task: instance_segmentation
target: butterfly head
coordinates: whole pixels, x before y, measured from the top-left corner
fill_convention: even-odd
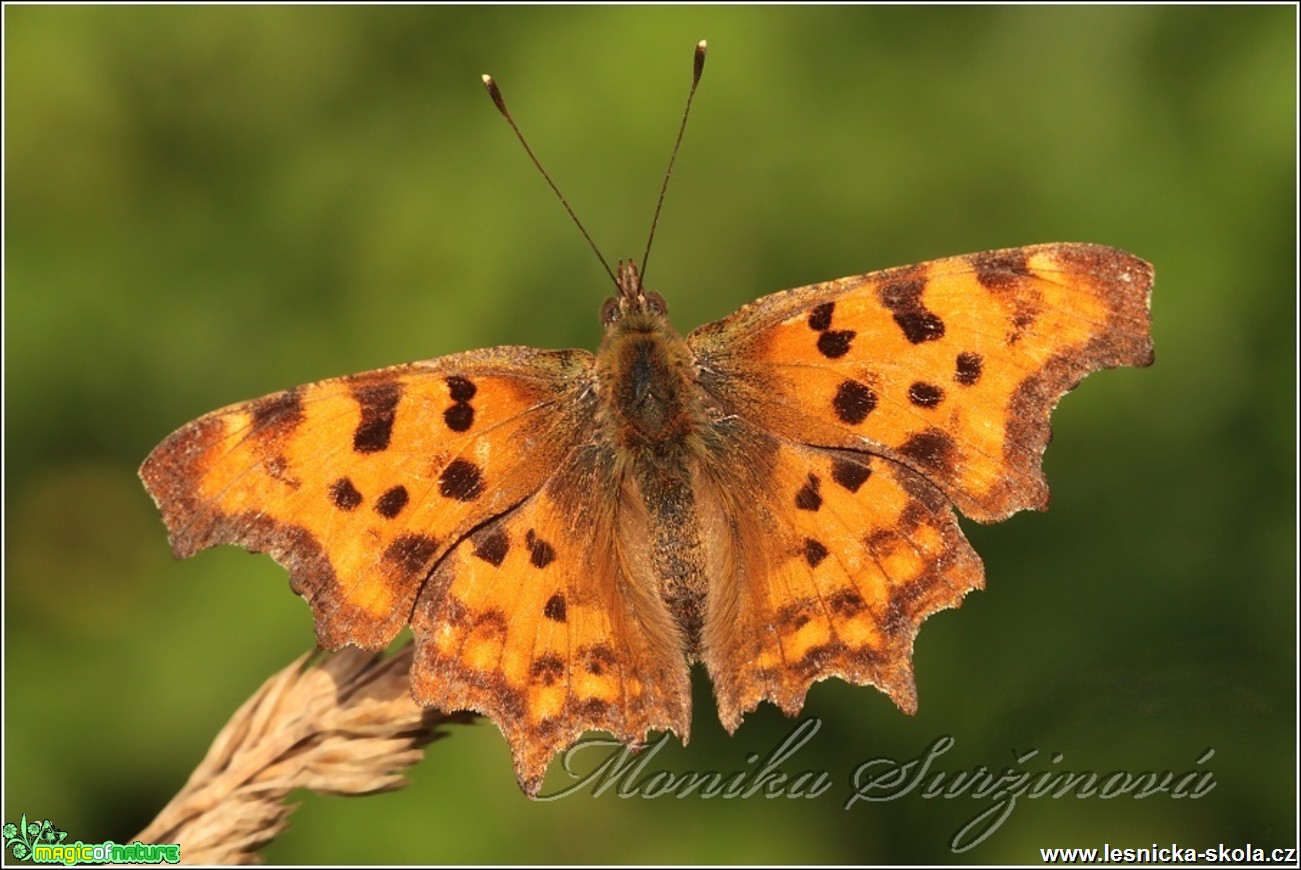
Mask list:
[[[618,286],[618,294],[606,300],[601,309],[601,323],[608,330],[613,325],[631,314],[642,314],[663,319],[667,314],[667,306],[663,297],[657,292],[646,290],[642,285],[641,276],[635,263],[630,260],[618,262],[616,282]]]

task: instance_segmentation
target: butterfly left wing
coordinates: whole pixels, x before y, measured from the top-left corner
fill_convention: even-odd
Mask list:
[[[536,795],[552,757],[589,730],[606,730],[630,745],[644,744],[650,731],[673,731],[686,742],[690,723],[690,679],[680,636],[644,560],[634,556],[645,543],[631,538],[618,518],[620,505],[611,452],[591,444],[568,455],[543,490],[473,532],[439,562],[417,599],[412,624],[418,647],[411,683],[417,700],[440,709],[476,709],[496,722],[511,747],[518,781],[527,794]]]
[[[738,567],[711,602],[705,650],[725,723],[732,727],[764,697],[795,711],[809,683],[830,675],[879,685],[905,709],[912,709],[911,642],[920,621],[982,583],[981,565],[963,538],[947,502],[977,521],[995,522],[1020,509],[1047,507],[1048,494],[1040,459],[1050,436],[1048,417],[1059,398],[1092,370],[1152,363],[1149,307],[1152,267],[1126,252],[1095,245],[1060,244],[987,252],[809,286],[766,297],[687,337],[700,371],[699,382],[716,407],[719,454],[713,461],[716,499],[731,520]],[[835,464],[855,457],[875,472],[863,485],[880,491],[866,501],[838,481]],[[852,616],[835,604],[848,596],[866,604]],[[755,681],[745,682],[745,662],[766,661]],[[753,514],[764,515],[773,532],[754,526]],[[782,610],[783,602],[799,603],[794,617]],[[883,559],[877,551],[889,540],[893,554]],[[740,479],[726,471],[733,467],[751,468]],[[745,493],[729,506],[729,491]]]
[[[409,622],[418,641],[411,681],[416,699],[444,710],[479,710],[497,723],[511,747],[521,788],[535,795],[552,756],[589,729],[606,729],[628,743],[644,741],[651,730],[689,731],[690,686],[680,641],[662,602],[645,591],[655,587],[620,551],[638,543],[617,540],[612,518],[617,498],[608,453],[593,448],[594,404],[592,357],[584,352],[494,348],[313,384],[219,410],[182,427],[151,452],[140,474],[160,508],[177,557],[223,542],[270,554],[290,571],[292,587],[312,605],[321,646],[383,647]]]
[[[312,605],[320,645],[331,650],[349,643],[370,649],[385,646],[408,621],[416,594],[430,569],[462,535],[539,490],[566,452],[586,436],[592,417],[579,399],[591,374],[591,355],[579,352],[546,352],[525,348],[493,348],[311,384],[212,412],[182,427],[158,445],[141,466],[141,478],[160,509],[176,556],[184,558],[212,545],[229,543],[269,554],[290,571],[292,588]]]

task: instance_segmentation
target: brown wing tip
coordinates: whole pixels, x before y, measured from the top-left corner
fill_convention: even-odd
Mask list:
[[[217,544],[234,544],[253,552],[265,552],[289,571],[291,588],[312,606],[319,646],[335,650],[349,643],[369,650],[387,646],[403,623],[400,607],[388,620],[374,620],[342,597],[333,564],[317,536],[305,527],[278,520],[256,509],[229,513],[200,491],[201,480],[210,473],[226,427],[220,411],[192,422],[172,433],[149,454],[139,469],[140,479],[160,510],[174,557],[186,558]]]
[[[1151,335],[1151,295],[1155,274],[1151,264],[1124,250],[1095,244],[1066,244],[1055,247],[1055,258],[1071,271],[1088,276],[1097,295],[1106,302],[1110,309],[1109,329],[1090,346],[1097,363],[1094,369],[1125,365],[1145,368],[1154,362],[1154,350]]]
[[[196,485],[210,462],[209,453],[218,440],[222,424],[218,419],[205,417],[188,424],[169,435],[146,457],[138,472],[144,487],[160,511],[174,556],[178,558],[185,558],[212,544],[199,531],[212,523],[215,518],[212,511],[203,507],[196,493]]]
[[[1042,456],[1052,437],[1050,418],[1060,399],[1094,371],[1124,366],[1147,367],[1154,362],[1150,307],[1154,270],[1151,264],[1124,250],[1096,244],[1066,243],[1035,246],[1024,251],[1027,256],[1043,255],[1089,286],[1090,293],[1106,305],[1106,317],[1092,341],[1066,348],[1048,360],[1039,371],[1025,379],[1013,393],[1010,406],[1009,440],[1025,463],[1022,474],[1010,478],[978,500],[957,499],[964,515],[983,523],[998,522],[1021,510],[1047,510],[1051,495],[1042,468]]]

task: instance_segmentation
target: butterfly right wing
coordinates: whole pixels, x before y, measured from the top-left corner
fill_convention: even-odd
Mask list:
[[[717,405],[717,453],[708,463],[716,512],[725,517],[732,570],[711,588],[705,659],[715,682],[723,724],[735,728],[742,714],[767,698],[794,714],[811,682],[830,676],[880,686],[906,711],[916,708],[910,650],[920,622],[983,583],[982,566],[957,526],[950,502],[969,518],[992,523],[1025,508],[1044,509],[1049,498],[1040,460],[1050,435],[1048,416],[1059,398],[1092,370],[1153,362],[1149,307],[1152,267],[1128,253],[1096,245],[1054,244],[982,253],[833,281],[773,294],[689,335],[703,387]]]
[[[736,730],[745,714],[766,699],[793,716],[801,709],[810,685],[833,676],[857,685],[876,685],[907,713],[917,707],[912,661],[913,642],[921,622],[936,611],[957,606],[967,591],[983,586],[983,565],[959,529],[954,513],[941,491],[904,465],[861,452],[820,448],[784,440],[732,420],[733,443],[744,445],[745,463],[712,463],[701,476],[701,497],[713,515],[727,517],[713,543],[728,553],[730,570],[720,574],[710,587],[702,656],[713,681],[721,722],[728,731]]]
[[[1050,434],[1048,417],[1059,399],[1090,372],[1121,365],[1146,366],[1154,361],[1150,319],[1151,266],[1129,253],[1098,245],[1065,243],[985,252],[837,280],[772,294],[687,337],[704,370],[702,382],[727,410],[776,435],[798,442],[863,451],[901,462],[936,485],[966,517],[994,523],[1021,509],[1046,509],[1049,491],[1040,465]]]

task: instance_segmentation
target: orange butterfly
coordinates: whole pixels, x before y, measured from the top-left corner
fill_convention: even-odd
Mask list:
[[[832,676],[882,689],[907,713],[917,708],[911,647],[921,621],[983,585],[983,565],[960,531],[953,509],[984,523],[1049,503],[1040,463],[1055,402],[1092,370],[1153,362],[1149,315],[1152,267],[1128,253],[1095,244],[1051,244],[982,253],[821,283],[767,296],[682,338],[668,322],[663,297],[644,288],[636,265],[619,263],[616,294],[602,308],[604,335],[598,354],[504,346],[302,386],[211,413],[174,432],[143,462],[141,477],[160,508],[178,558],[224,542],[272,554],[313,609],[320,646],[383,648],[409,623],[416,638],[413,695],[427,706],[481,711],[498,725],[510,746],[520,787],[535,795],[552,756],[592,728],[632,744],[664,729],[689,737],[691,663],[706,664],[729,733],[764,699],[795,715],[812,683]],[[698,47],[693,92],[705,54]]]

